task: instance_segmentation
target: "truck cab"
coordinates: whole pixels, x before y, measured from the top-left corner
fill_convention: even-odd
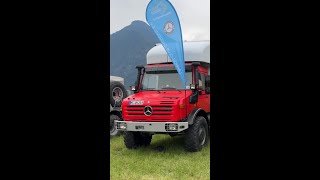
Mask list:
[[[179,75],[176,70],[174,65],[161,45],[157,45],[148,52],[147,57],[147,65],[143,66],[137,66],[138,73],[135,85],[130,87],[134,94],[122,100],[122,109],[123,121],[116,121],[118,130],[125,131],[124,135],[125,145],[129,148],[135,148],[142,145],[149,145],[152,139],[152,135],[158,133],[173,135],[185,135],[185,148],[189,151],[199,151],[207,142],[209,133],[210,119],[210,41],[202,41],[200,42],[184,42],[186,86],[184,87]]]

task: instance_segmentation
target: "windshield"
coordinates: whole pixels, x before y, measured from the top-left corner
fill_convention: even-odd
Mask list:
[[[166,72],[145,72],[142,83],[141,89],[144,90],[160,90],[181,89],[179,90],[186,89],[190,89],[189,87],[192,82],[192,73],[190,72],[186,72],[186,87],[183,87],[182,81],[177,71],[168,71]]]

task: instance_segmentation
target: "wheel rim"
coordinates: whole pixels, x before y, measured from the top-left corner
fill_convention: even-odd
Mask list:
[[[113,133],[116,129],[114,121],[110,121],[110,133]]]
[[[199,130],[199,135],[198,133],[199,137],[199,142],[202,147],[205,143],[206,139],[206,131],[204,127],[205,126],[201,126]]]
[[[115,102],[121,101],[123,98],[123,91],[120,89],[122,88],[116,87],[112,90],[112,96]]]

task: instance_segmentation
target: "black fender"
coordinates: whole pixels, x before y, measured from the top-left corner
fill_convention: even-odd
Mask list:
[[[192,125],[194,122],[195,118],[199,115],[203,116],[207,120],[208,126],[209,124],[209,120],[206,112],[201,108],[196,108],[194,109],[193,109],[191,113],[189,115],[187,119],[188,125]]]
[[[115,110],[111,110],[110,115],[112,115],[113,114],[118,116],[122,119],[123,119],[122,116],[122,115],[121,111]]]

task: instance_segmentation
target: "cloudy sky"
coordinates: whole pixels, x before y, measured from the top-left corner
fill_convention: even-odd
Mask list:
[[[210,40],[210,0],[170,0],[177,12],[179,17],[183,34],[183,39],[188,41],[197,40]],[[147,5],[151,0],[110,0],[110,32],[111,34],[122,29],[124,27],[130,25],[132,21],[136,20],[140,20],[146,22],[145,13]]]

